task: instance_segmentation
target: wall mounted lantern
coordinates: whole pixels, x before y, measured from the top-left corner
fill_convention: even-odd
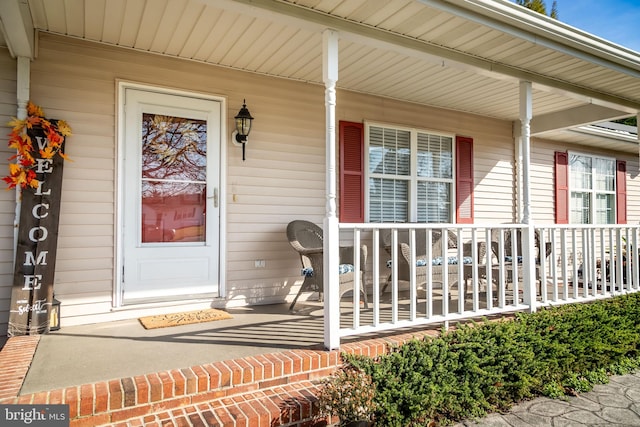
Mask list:
[[[236,143],[242,145],[242,160],[245,161],[245,146],[248,141],[248,136],[250,132],[253,118],[250,113],[246,106],[246,100],[243,100],[243,106],[235,117],[235,126],[236,128],[232,135]]]

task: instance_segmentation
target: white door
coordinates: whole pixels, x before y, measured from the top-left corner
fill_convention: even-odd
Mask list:
[[[219,288],[219,206],[218,202],[221,131],[221,102],[194,97],[165,94],[127,88],[125,92],[124,130],[122,199],[124,205],[122,217],[122,247],[123,251],[122,296],[124,303],[182,299],[208,294],[217,295]]]

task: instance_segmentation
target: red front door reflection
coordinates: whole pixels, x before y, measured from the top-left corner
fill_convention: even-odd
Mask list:
[[[206,121],[144,113],[142,127],[142,243],[195,242],[205,242],[206,170]]]

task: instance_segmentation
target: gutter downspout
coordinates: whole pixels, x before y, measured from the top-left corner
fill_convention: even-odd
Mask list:
[[[16,89],[17,109],[17,117],[19,120],[23,120],[27,118],[27,106],[30,96],[30,67],[31,59],[24,56],[17,56],[17,85]],[[17,255],[18,234],[21,208],[21,197],[22,193],[21,188],[17,185],[15,195],[16,201],[14,223],[13,249],[14,253],[13,259],[15,271],[15,262]]]

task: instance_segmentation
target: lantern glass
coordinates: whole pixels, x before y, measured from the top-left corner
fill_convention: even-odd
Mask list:
[[[238,138],[245,141],[250,132],[253,118],[250,113],[246,106],[246,100],[238,113],[235,117],[235,124],[236,130],[238,134]]]
[[[242,118],[236,118],[236,129],[237,131],[240,135],[245,137],[249,135],[251,128],[251,121],[250,119]]]

